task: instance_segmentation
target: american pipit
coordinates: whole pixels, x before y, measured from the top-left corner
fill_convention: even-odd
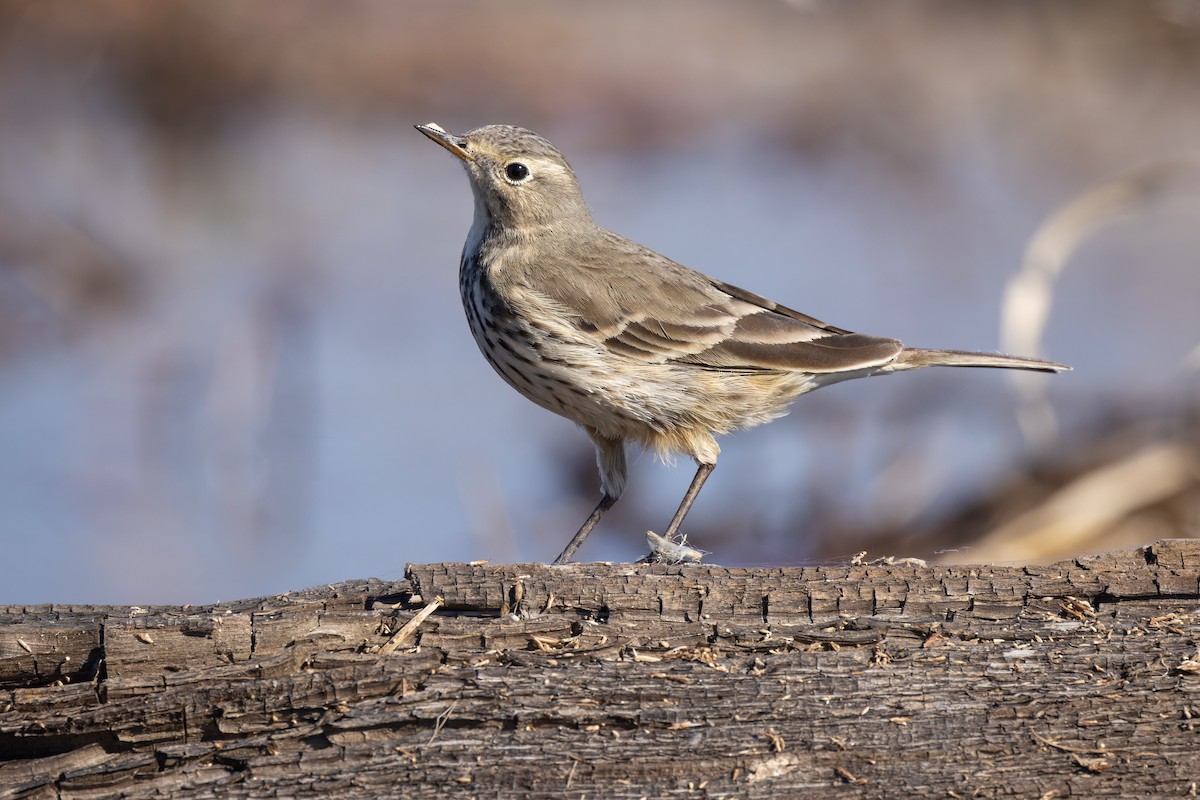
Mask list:
[[[699,467],[664,535],[671,541],[719,457],[716,435],[761,424],[783,415],[795,397],[834,382],[930,366],[998,367],[1057,372],[1068,367],[1039,359],[905,347],[900,341],[850,332],[690,269],[594,223],[570,165],[552,144],[528,129],[492,124],[458,137],[431,123],[416,128],[463,161],[474,195],[474,218],[460,260],[460,291],[472,333],[484,356],[508,383],[532,401],[581,425],[595,444],[602,489],[601,500],[554,563],[566,563],[626,487],[625,442],[630,439],[661,456],[689,454]]]

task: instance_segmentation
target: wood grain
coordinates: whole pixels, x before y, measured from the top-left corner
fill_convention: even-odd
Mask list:
[[[355,581],[277,596],[202,607],[13,606],[0,608],[0,798],[187,797],[782,797],[1188,797],[1200,791],[1200,541],[1166,539],[1151,546],[1040,566],[928,566],[918,563],[736,570],[712,565],[411,565],[403,582]],[[379,650],[437,596],[444,602],[389,654]]]

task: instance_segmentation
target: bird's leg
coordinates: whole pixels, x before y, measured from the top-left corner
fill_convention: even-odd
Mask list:
[[[559,565],[568,562],[575,552],[598,523],[604,514],[617,500],[622,493],[627,482],[627,472],[623,440],[603,437],[594,429],[584,427],[591,437],[596,448],[597,464],[601,478],[602,498],[575,535],[552,564]]]
[[[561,565],[567,563],[592,530],[598,523],[606,511],[616,502],[617,498],[605,493],[590,515],[564,549],[554,561],[553,565]]]
[[[675,541],[680,527],[684,519],[706,480],[715,467],[715,463],[708,463],[698,462],[698,468],[687,491],[684,496],[664,535],[667,540]]]

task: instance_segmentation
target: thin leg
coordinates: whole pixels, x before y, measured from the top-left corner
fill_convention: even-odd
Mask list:
[[[599,522],[604,513],[616,502],[617,498],[605,493],[591,514],[585,521],[579,530],[560,554],[554,561],[554,565],[566,564]]]
[[[675,540],[679,529],[692,504],[698,495],[707,478],[715,467],[715,464],[698,463],[698,468],[689,487],[668,527],[663,537],[669,540]]]
[[[599,522],[604,513],[615,503],[622,493],[627,482],[627,473],[623,439],[607,438],[594,429],[585,427],[596,448],[597,464],[600,473],[602,497],[598,504],[566,547],[552,564],[559,565],[568,562],[575,552]]]

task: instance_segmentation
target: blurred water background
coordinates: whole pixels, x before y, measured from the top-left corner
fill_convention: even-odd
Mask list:
[[[1040,225],[1095,186],[1133,187],[1111,222],[1062,252],[1041,352],[1076,369],[1043,382],[1058,430],[1021,428],[1017,395],[999,372],[938,370],[840,385],[800,399],[787,419],[722,440],[723,458],[687,522],[689,538],[723,564],[785,564],[871,555],[1024,559],[1197,534],[1197,349],[1200,334],[1200,4],[1189,0],[633,3],[160,0],[0,0],[0,602],[210,602],[369,575],[396,579],[408,561],[549,559],[592,507],[599,490],[590,443],[574,426],[528,403],[493,374],[472,343],[457,293],[457,260],[472,215],[469,188],[459,166],[410,127],[433,120],[456,132],[499,121],[537,129],[568,154],[598,221],[691,266],[839,325],[926,346],[998,350],[1004,293]],[[663,530],[693,472],[634,456],[631,488],[579,556],[630,561],[645,553],[643,530]]]

